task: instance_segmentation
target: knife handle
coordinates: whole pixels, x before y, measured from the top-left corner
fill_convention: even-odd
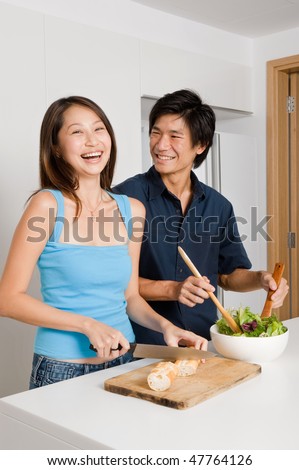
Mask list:
[[[130,347],[129,351],[133,352],[134,351],[136,347],[136,343],[130,343]],[[97,352],[97,350],[90,342],[89,349],[95,352]],[[121,350],[122,348],[123,347],[119,344],[117,349],[110,349],[113,351],[117,350]]]

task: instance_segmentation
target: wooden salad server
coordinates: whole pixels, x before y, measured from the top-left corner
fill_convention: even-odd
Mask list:
[[[238,325],[228,311],[224,309],[224,308],[214,294],[213,292],[207,291],[207,292],[211,299],[217,307],[220,312],[225,319],[232,330],[236,333],[241,333],[241,330]],[[201,274],[198,271],[195,266],[185,252],[181,247],[178,247],[178,249],[179,253],[184,261],[191,271],[194,276],[198,278],[202,278]]]
[[[265,303],[261,314],[261,318],[266,317],[270,317],[271,315],[272,308],[273,304],[273,302],[271,299],[272,294],[276,291],[269,289]],[[279,262],[275,264],[275,267],[272,276],[274,279],[278,287],[280,283],[285,266],[283,263]]]

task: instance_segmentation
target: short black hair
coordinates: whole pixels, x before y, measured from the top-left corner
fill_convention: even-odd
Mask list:
[[[203,103],[201,98],[195,91],[187,89],[183,89],[165,95],[157,100],[150,113],[149,118],[149,132],[150,134],[158,118],[167,114],[175,114],[183,118],[191,133],[191,139],[193,146],[200,144],[206,147],[204,151],[196,156],[194,160],[194,168],[198,168],[204,161],[212,144],[215,130],[216,117],[212,108],[208,105]]]

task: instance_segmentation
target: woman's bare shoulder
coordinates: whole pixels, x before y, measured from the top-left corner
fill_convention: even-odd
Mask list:
[[[131,205],[132,215],[136,217],[138,216],[140,217],[144,217],[145,215],[145,208],[142,202],[134,198],[129,197],[130,205]]]
[[[44,191],[42,190],[37,192],[32,196],[28,202],[27,207],[27,208],[30,212],[31,210],[45,212],[43,211],[48,210],[51,208],[56,210],[57,208],[57,203],[54,195],[49,191]]]

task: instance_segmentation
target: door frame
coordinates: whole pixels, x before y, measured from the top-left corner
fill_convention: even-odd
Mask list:
[[[289,151],[288,146],[288,112],[282,113],[279,110],[287,108],[286,98],[288,95],[288,78],[290,73],[299,71],[299,55],[296,55],[267,62],[267,111],[266,122],[267,144],[267,213],[272,216],[268,224],[268,234],[271,240],[267,244],[268,269],[271,273],[276,262],[285,260],[288,267],[289,250],[287,243],[287,232],[282,237],[280,227],[286,222],[287,214],[283,207],[283,195],[281,191],[281,187],[288,188],[288,172],[286,163],[282,157],[284,155],[288,158]],[[291,310],[291,299],[288,295],[281,310],[280,318],[283,320],[291,317],[289,313]],[[294,292],[296,303],[298,299],[298,294]],[[285,277],[289,278],[287,271]]]

